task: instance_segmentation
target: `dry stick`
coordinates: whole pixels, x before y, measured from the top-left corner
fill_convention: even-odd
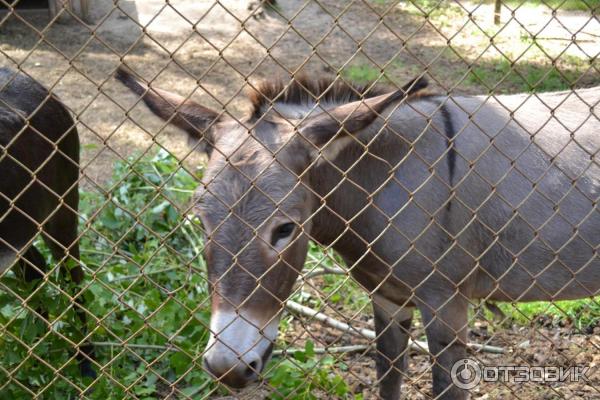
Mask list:
[[[291,311],[314,319],[340,331],[349,333],[361,336],[372,341],[376,339],[376,333],[372,330],[364,328],[357,328],[328,316],[325,314],[290,300],[286,301],[286,307]],[[413,341],[409,338],[409,344],[410,348],[419,352],[428,353],[428,347],[427,343],[420,341]]]
[[[351,345],[345,346],[323,347],[315,347],[312,351],[316,354],[327,354],[344,353],[348,353],[361,352],[369,349],[373,347],[371,344],[366,344],[362,345]],[[284,349],[273,350],[273,356],[287,355],[285,354],[292,354],[298,351],[303,352],[306,350],[303,348],[288,348]]]
[[[566,41],[580,43],[591,43],[595,42],[594,40],[590,39],[575,39],[571,38],[551,37],[536,37],[535,40],[561,41]]]
[[[180,350],[173,346],[156,345],[144,344],[122,343],[114,342],[92,342],[91,345],[98,347],[122,347],[134,349],[145,350],[168,351],[173,351],[175,352]]]
[[[328,267],[321,267],[323,268],[318,268],[307,272],[299,277],[299,281],[301,281],[319,276],[332,274],[333,275],[348,275],[349,272],[337,267],[332,268]]]
[[[364,328],[357,328],[328,316],[322,313],[300,304],[290,300],[288,300],[286,304],[286,308],[301,315],[309,317],[321,322],[331,327],[341,331],[361,336],[372,341],[376,339],[376,333],[372,330]],[[472,343],[468,343],[467,347],[477,351],[490,352],[488,353],[500,354],[505,353],[505,349],[501,347]],[[421,341],[416,341],[409,339],[408,345],[410,349],[422,353],[428,353],[429,351],[427,342]]]

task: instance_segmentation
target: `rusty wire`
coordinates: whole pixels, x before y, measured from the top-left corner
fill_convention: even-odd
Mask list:
[[[455,282],[442,265],[454,251],[469,255],[478,269],[494,245],[513,258],[509,269],[522,267],[519,260],[536,239],[554,252],[553,261],[571,270],[558,256],[596,211],[596,201],[576,185],[597,167],[596,154],[579,141],[575,130],[553,115],[568,98],[549,108],[549,118],[529,133],[530,142],[510,155],[474,116],[493,102],[511,116],[498,131],[519,123],[514,116],[540,97],[546,83],[557,79],[590,108],[587,120],[599,119],[598,104],[587,104],[576,89],[599,85],[600,39],[589,27],[599,27],[600,2],[582,0],[580,12],[564,11],[569,2],[541,1],[544,21],[528,19],[526,2],[502,2],[501,25],[495,27],[493,2],[362,0],[343,2],[324,0],[250,2],[248,9],[230,1],[198,2],[197,12],[190,1],[148,1],[154,15],[140,17],[135,2],[98,2],[82,15],[86,1],[51,1],[56,15],[22,11],[26,0],[0,0],[0,64],[16,72],[0,89],[0,93],[22,74],[46,86],[49,95],[29,116],[0,102],[27,121],[18,134],[1,148],[0,162],[14,162],[55,197],[60,204],[39,222],[15,204],[25,190],[12,199],[0,192],[10,211],[24,214],[39,230],[19,249],[0,236],[0,243],[17,255],[17,260],[44,275],[37,283],[19,287],[17,265],[1,274],[0,347],[6,361],[0,364],[0,397],[51,398],[59,395],[118,398],[347,398],[376,398],[387,377],[400,372],[406,398],[436,398],[431,383],[432,366],[443,366],[422,336],[433,324],[447,325],[455,336],[443,345],[451,349],[467,329],[468,356],[486,365],[589,365],[589,381],[572,385],[543,385],[543,396],[570,399],[600,399],[599,300],[590,297],[577,311],[592,316],[582,332],[570,308],[553,300],[555,294],[541,289],[551,299],[544,310],[559,310],[560,323],[543,313],[535,319],[516,305],[527,293],[514,297],[505,293],[504,314],[485,312],[487,296],[479,303],[458,290],[472,280],[472,270]],[[82,249],[83,282],[72,284],[59,270],[78,261],[66,246],[55,240],[66,254],[43,271],[24,257],[28,248],[40,245],[39,233],[65,202],[65,198],[36,178],[49,158],[35,171],[7,152],[27,128],[43,136],[30,120],[56,94],[70,111],[84,148],[77,184],[86,202],[85,212],[68,207],[80,217],[77,241]],[[276,109],[284,94],[262,100],[267,109],[255,119],[243,119],[249,108],[243,92],[260,92],[260,82],[284,76],[284,89],[303,76],[333,75],[332,84],[366,78],[362,101],[341,120],[328,108],[326,93],[312,93],[312,110],[290,120]],[[265,370],[245,361],[258,344],[240,352],[224,341],[222,351],[232,351],[260,382],[241,391],[233,389],[203,361],[206,341],[238,323],[265,336],[270,324],[281,325],[272,363]],[[411,341],[398,357],[408,354],[408,369],[375,374],[375,356],[396,363],[375,346],[386,330],[375,331],[371,302],[390,280],[410,288],[410,294],[396,305],[426,304],[419,311],[435,315],[429,323],[420,317],[410,330],[392,321]],[[336,162],[336,140],[345,134],[344,125],[381,85],[396,89],[413,77],[427,77],[433,92],[443,97],[428,113],[405,99],[391,109],[375,112],[381,126],[367,139],[352,135],[344,138],[362,150],[350,163]],[[173,103],[159,88],[180,94],[182,102],[192,101],[206,105],[244,130],[243,141],[213,145],[212,155],[227,162],[209,178],[201,150],[209,141],[205,136],[183,149],[171,143],[182,134],[171,126],[187,106]],[[279,299],[279,285],[263,284],[277,268],[268,265],[257,273],[240,262],[254,247],[278,253],[276,260],[289,269],[298,270],[281,255],[293,249],[295,240],[280,248],[263,234],[275,217],[293,220],[296,234],[313,241],[304,268],[285,299]],[[433,267],[431,273],[453,282],[456,293],[431,307],[416,286],[391,272],[408,257],[419,257]],[[499,239],[505,227],[519,217],[518,211],[538,196],[555,207],[542,224],[522,221],[533,237],[518,250],[508,249]],[[455,147],[467,125],[457,126],[451,138],[436,121],[450,107],[465,115],[490,141],[472,158]],[[167,99],[171,115],[160,120],[147,118],[143,96],[132,96],[113,76],[122,67],[162,100]],[[227,293],[213,294],[213,317],[218,307],[234,309],[237,318],[211,332],[209,291],[232,286],[231,276],[238,273],[255,283],[241,300]],[[316,144],[302,129],[319,110],[341,126],[326,143]],[[409,140],[389,127],[402,106],[426,120],[426,128]],[[517,383],[486,384],[471,393],[481,399],[537,396],[528,384],[523,396]],[[283,118],[296,132],[274,150],[255,132],[262,123],[276,123]],[[374,159],[386,165],[388,175],[369,191],[353,178],[361,164]],[[350,186],[368,199],[347,218],[331,206],[337,193]],[[395,165],[371,150],[385,134],[408,145],[408,152]],[[514,211],[499,229],[477,218],[492,197]],[[536,136],[553,123],[571,135],[552,155],[536,143]],[[391,262],[372,250],[389,231],[409,244],[406,251]],[[313,223],[324,212],[341,222],[340,234],[324,243],[312,235]],[[557,249],[540,237],[556,217],[568,222],[573,236]],[[300,171],[280,160],[300,136],[314,157]],[[260,180],[276,168],[298,179],[287,193],[274,195]],[[562,170],[558,158],[574,144],[590,161],[575,177]],[[282,209],[299,189],[318,201],[302,221]],[[373,200],[392,185],[409,194],[407,203],[390,214]],[[215,208],[228,210],[217,226],[206,227],[196,219],[203,196],[214,198]],[[426,165],[431,176],[408,188],[395,173],[408,161]],[[474,208],[456,193],[468,179],[478,179],[491,190]],[[236,214],[249,196],[259,196],[274,209],[258,221]],[[511,166],[493,180],[475,168],[492,151],[507,159]],[[556,168],[572,182],[558,200],[538,188]],[[386,229],[364,238],[356,229],[369,209],[387,217]],[[475,253],[460,237],[475,220],[493,240]],[[515,172],[534,188],[515,203],[499,190]],[[321,193],[308,183],[310,170],[325,165],[340,178]],[[250,315],[254,292],[275,300],[277,313],[259,321]],[[210,235],[224,228],[235,219],[239,233],[248,232],[247,240],[235,249]],[[409,208],[428,217],[419,233],[405,232],[394,223]],[[457,326],[448,325],[443,314],[457,297],[475,311]],[[560,205],[573,194],[594,205],[576,224]],[[534,150],[550,160],[546,169],[533,179],[518,161]],[[203,253],[207,245],[231,262],[209,281]],[[347,263],[334,253],[337,244],[351,235],[366,251]],[[181,203],[174,194],[179,173],[191,178],[203,191]],[[419,192],[432,183],[450,194],[432,209],[418,202]],[[428,131],[448,146],[435,156],[419,154],[417,143]],[[443,218],[450,207],[462,207],[472,220],[453,233]],[[227,171],[233,171],[247,187],[232,185],[233,202],[214,189]],[[470,170],[454,182],[438,175],[450,156]],[[370,288],[358,278],[366,261],[388,268]],[[132,210],[127,202],[133,179],[148,196],[147,202]],[[433,229],[446,237],[449,244],[438,253],[422,246]],[[97,376],[82,378],[77,369],[85,345],[92,343],[94,354],[84,354]],[[169,153],[175,170],[147,172],[141,169]],[[524,45],[509,53],[504,35],[510,29],[518,29]],[[466,94],[485,95],[475,109],[467,109],[453,97]],[[526,92],[517,105],[505,106],[499,94]],[[311,32],[304,24],[308,14],[328,22]],[[265,151],[272,157],[253,170],[243,167]],[[580,237],[594,254],[581,268],[592,265],[599,247]],[[486,75],[485,63],[498,63],[493,83]],[[63,310],[45,310],[52,298],[67,305]],[[255,153],[237,164],[237,155],[252,145]],[[463,66],[446,75],[439,72],[452,62]],[[197,133],[205,133],[219,125],[217,118]],[[464,35],[479,34],[475,44],[465,43]],[[123,231],[121,237],[111,237],[111,224]],[[87,316],[87,322],[75,322],[77,311]],[[149,219],[154,211],[169,223]],[[545,31],[560,32],[565,37],[547,37]],[[518,325],[512,318],[525,318],[530,325]],[[180,237],[188,238],[192,244],[182,249]],[[538,278],[551,269],[550,263],[537,272]],[[147,254],[126,245],[150,249]],[[172,326],[166,315],[178,315]],[[144,238],[131,245],[131,235]],[[505,277],[488,276],[498,284]],[[184,123],[195,122],[188,113]],[[164,216],[162,209],[178,215]]]

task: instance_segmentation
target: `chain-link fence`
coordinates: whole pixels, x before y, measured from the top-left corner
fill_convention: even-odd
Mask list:
[[[417,399],[556,399],[600,399],[600,260],[599,167],[600,133],[600,4],[597,0],[481,1],[390,0],[128,1],[0,0],[0,399],[124,398]]]

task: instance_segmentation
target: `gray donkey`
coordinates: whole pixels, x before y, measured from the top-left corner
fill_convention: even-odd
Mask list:
[[[211,336],[204,356],[205,366],[218,380],[237,388],[257,379],[270,355],[277,333],[280,313],[306,258],[308,238],[336,250],[348,265],[353,276],[371,295],[377,334],[377,368],[382,399],[398,399],[406,362],[407,344],[414,307],[421,312],[433,361],[433,395],[442,399],[465,399],[468,393],[452,383],[451,367],[466,356],[468,308],[471,299],[514,301],[573,299],[596,295],[600,292],[600,261],[596,252],[600,241],[600,215],[596,207],[600,192],[600,166],[595,154],[600,150],[599,88],[547,94],[480,97],[423,94],[426,81],[419,78],[396,92],[358,87],[329,80],[298,79],[290,83],[266,82],[249,95],[255,110],[248,117],[238,121],[166,91],[149,87],[121,69],[116,76],[145,102],[152,112],[189,133],[209,155],[208,168],[195,196],[194,208],[208,234],[205,252],[212,291]]]

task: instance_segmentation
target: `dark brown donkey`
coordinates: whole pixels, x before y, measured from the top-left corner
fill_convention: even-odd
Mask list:
[[[84,274],[79,263],[78,231],[78,220],[79,138],[73,119],[61,102],[38,83],[29,77],[6,68],[0,68],[0,275],[14,264],[19,266],[25,280],[32,281],[44,277],[46,269],[44,258],[32,243],[37,234],[41,233],[55,260],[65,266],[70,264],[69,273],[73,282],[80,283]],[[82,374],[86,376],[94,376],[89,358],[78,352]],[[77,313],[85,324],[85,314],[79,307],[78,299]],[[82,346],[81,351],[91,355],[90,346]]]
[[[600,194],[600,169],[597,156],[600,147],[599,88],[533,96],[522,95],[486,97],[426,95],[419,91],[426,85],[420,79],[391,94],[373,89],[361,100],[362,88],[325,81],[274,82],[263,84],[251,98],[255,111],[239,122],[174,94],[145,86],[124,70],[117,77],[143,100],[155,114],[183,129],[200,142],[211,157],[202,184],[195,196],[194,208],[209,235],[205,250],[212,291],[211,337],[205,355],[206,368],[230,386],[241,386],[259,377],[276,339],[279,315],[304,262],[309,238],[335,249],[343,257],[356,280],[371,294],[374,309],[381,397],[398,399],[414,306],[420,310],[433,359],[433,393],[441,399],[464,399],[468,394],[453,383],[452,367],[466,356],[469,299],[521,301],[579,298],[598,294],[600,290],[600,212],[595,208]]]

